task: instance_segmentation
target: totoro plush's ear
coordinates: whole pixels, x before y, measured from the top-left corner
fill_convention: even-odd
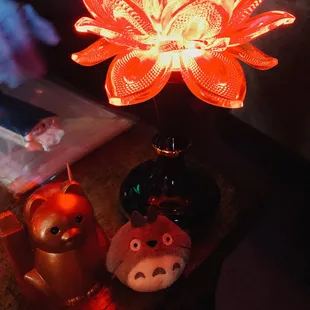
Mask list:
[[[46,202],[45,198],[39,195],[33,195],[32,197],[31,195],[27,202],[24,211],[24,220],[28,223],[30,222],[34,214],[38,209],[38,208]]]
[[[85,197],[84,191],[83,190],[79,183],[75,181],[69,181],[65,183],[62,188],[62,193],[65,194],[74,194],[76,195]]]
[[[152,206],[150,206],[148,210],[147,217],[147,221],[148,223],[152,223],[156,221],[159,214],[159,213],[156,207]]]
[[[131,223],[132,227],[141,227],[145,225],[146,224],[146,220],[145,219],[139,212],[135,211],[133,211],[131,219]]]

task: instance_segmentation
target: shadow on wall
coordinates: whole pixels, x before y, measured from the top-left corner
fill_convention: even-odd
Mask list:
[[[266,0],[255,13],[273,10],[285,10],[295,15],[297,19],[293,25],[275,30],[255,41],[254,44],[268,54],[279,59],[279,65],[275,68],[268,71],[259,71],[247,66],[244,66],[247,78],[248,90],[244,108],[243,109],[232,111],[234,115],[251,125],[308,159],[310,159],[310,100],[309,96],[310,82],[310,39],[309,35],[310,29],[310,4],[309,0]]]

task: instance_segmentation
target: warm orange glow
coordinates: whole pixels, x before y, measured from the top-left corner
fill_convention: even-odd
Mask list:
[[[105,0],[83,0],[93,18],[83,17],[75,24],[76,31],[84,33],[92,33],[102,37],[86,49],[71,56],[74,61],[85,66],[95,65],[111,57],[116,56],[111,64],[107,75],[105,87],[111,104],[118,106],[136,104],[150,99],[158,94],[168,82],[172,71],[180,71],[185,82],[194,95],[206,102],[220,107],[235,108],[242,107],[246,92],[246,83],[243,71],[237,59],[242,61],[259,70],[267,70],[277,65],[277,59],[267,55],[253,46],[250,41],[282,25],[290,24],[295,21],[295,17],[288,13],[280,11],[273,11],[250,17],[254,11],[264,0]]]

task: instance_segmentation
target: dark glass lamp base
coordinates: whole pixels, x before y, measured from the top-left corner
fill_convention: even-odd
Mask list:
[[[124,211],[129,217],[135,209],[145,216],[150,205],[157,207],[160,213],[166,216],[186,231],[193,237],[206,232],[220,204],[220,190],[216,182],[203,167],[193,162],[186,161],[183,156],[169,158],[159,155],[157,159],[144,162],[131,171],[122,184],[120,192],[120,198]]]

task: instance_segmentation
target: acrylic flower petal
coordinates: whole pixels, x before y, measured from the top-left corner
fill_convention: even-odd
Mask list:
[[[78,32],[85,33],[90,33],[104,37],[107,40],[111,43],[125,46],[133,48],[138,48],[143,50],[147,50],[151,48],[152,43],[144,42],[148,37],[131,34],[129,34],[126,32],[120,32],[112,26],[108,25],[109,28],[103,25],[101,21],[94,20],[90,18],[86,17],[82,17],[76,22],[75,27]]]
[[[86,66],[93,66],[98,64],[116,55],[117,54],[124,52],[127,48],[127,47],[120,46],[112,44],[108,42],[104,39],[103,38],[98,40],[94,43],[85,49],[72,55],[72,60],[81,65]]]
[[[153,24],[155,30],[160,33],[166,26],[171,19],[174,13],[178,11],[182,7],[186,4],[193,2],[193,0],[170,0],[165,3],[161,0],[132,0],[132,2],[136,3],[147,15]]]
[[[193,94],[203,101],[216,106],[228,108],[239,108],[243,106],[243,101],[246,94],[246,83],[244,73],[239,63],[235,58],[224,52],[222,53],[206,53],[201,57],[195,58],[183,53],[181,57],[181,66],[183,79]]]
[[[146,15],[140,7],[136,5],[131,1],[127,0],[117,0],[113,1],[109,0],[83,0],[86,7],[93,17],[98,20],[104,22],[105,26],[114,27],[116,26],[119,32],[121,33],[125,31],[130,33],[137,34],[142,34],[153,33],[154,31],[151,23]]]
[[[107,0],[101,0],[99,9],[102,15],[104,13],[112,18],[117,25],[120,32],[125,31],[128,33],[147,35],[145,34],[155,34],[152,23],[151,22],[144,11],[136,4],[129,0],[113,0],[115,1]]]
[[[161,0],[130,0],[133,2],[141,8],[147,15],[150,19],[151,20],[153,19],[157,21],[160,21],[160,18],[162,14],[162,12],[164,8],[163,3],[162,4]],[[182,1],[180,0],[172,0],[175,1]],[[185,0],[187,1],[189,1],[190,0]]]
[[[108,15],[103,6],[103,0],[83,0],[85,6],[94,18],[104,20],[106,20],[111,23],[112,22],[113,24],[114,21],[112,17]]]
[[[247,20],[263,1],[264,0],[240,0],[235,2],[235,7],[229,23],[228,27],[240,24]]]
[[[244,44],[280,26],[285,25],[291,24],[295,21],[295,17],[289,13],[280,11],[271,11],[256,16],[247,20],[246,22],[240,25],[235,28],[231,28],[222,36],[230,37],[230,44],[231,46]]]
[[[266,70],[270,69],[274,67],[278,64],[278,60],[277,59],[267,55],[257,48],[251,44],[247,43],[239,46],[228,48],[227,51],[228,52],[235,57],[249,65],[259,70]]]
[[[194,2],[191,0],[170,0],[162,9],[162,10],[160,18],[160,22],[164,30],[166,28],[169,23],[172,19],[174,17],[185,7],[192,2]],[[143,0],[146,2],[147,2],[147,0]]]
[[[81,33],[92,33],[98,35],[100,35],[101,29],[104,28],[105,28],[105,26],[101,21],[95,20],[91,18],[87,17],[82,17],[76,22],[74,26],[76,30],[77,31]],[[110,27],[109,30],[114,31],[117,29],[113,29],[113,27]]]
[[[167,36],[183,38],[187,40],[197,40],[211,38],[217,35],[221,31],[223,27],[229,20],[233,5],[233,0],[222,0],[218,1],[214,0],[196,0],[187,5],[185,5],[175,12],[167,28]]]
[[[168,56],[163,54],[154,56],[151,52],[143,52],[135,50],[128,53],[123,54],[116,57],[111,64],[108,70],[105,88],[108,95],[109,101],[112,105],[120,106],[140,103],[148,100],[157,95],[161,91],[168,81],[171,73],[172,59]]]
[[[225,51],[228,47],[230,42],[230,38],[218,38],[208,44],[208,51],[220,52]]]

